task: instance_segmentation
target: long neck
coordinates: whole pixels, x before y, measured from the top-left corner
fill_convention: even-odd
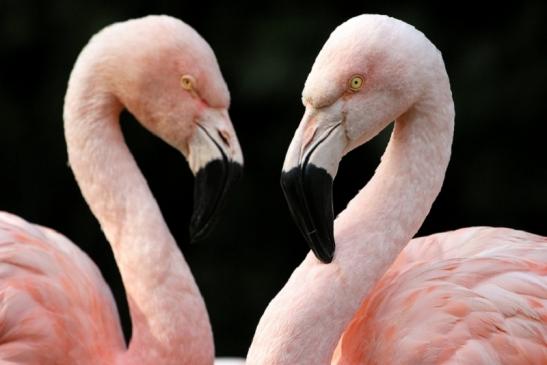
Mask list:
[[[259,324],[248,357],[248,364],[329,364],[337,342],[358,308],[375,283],[383,274],[420,227],[441,187],[450,154],[453,131],[453,105],[447,77],[440,77],[437,88],[397,119],[393,133],[381,163],[373,177],[335,221],[335,234],[336,250],[334,262],[327,265],[319,263],[311,253],[294,272],[286,285],[268,307]]]
[[[65,103],[65,135],[67,140],[69,161],[82,192],[92,211],[97,218],[113,250],[125,288],[132,320],[133,334],[127,352],[119,356],[119,364],[212,364],[214,355],[212,333],[204,303],[190,270],[165,223],[159,208],[123,139],[118,118],[122,107],[113,95],[101,89],[101,85],[80,67],[76,67],[71,77]]]

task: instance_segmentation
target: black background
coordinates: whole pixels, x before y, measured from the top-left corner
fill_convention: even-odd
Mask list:
[[[182,19],[195,28],[213,47],[232,95],[231,115],[245,155],[245,175],[230,197],[213,236],[197,245],[189,246],[187,229],[192,205],[192,175],[179,154],[141,128],[129,114],[122,115],[122,124],[129,144],[160,205],[168,223],[189,262],[208,305],[219,355],[245,355],[261,312],[308,251],[291,220],[279,186],[279,175],[286,150],[304,110],[300,101],[302,87],[316,55],[334,27],[350,17],[363,13],[384,13],[406,21],[420,29],[442,50],[451,80],[456,106],[456,128],[453,153],[444,188],[419,234],[427,234],[472,225],[508,226],[546,235],[547,186],[545,117],[547,70],[546,2],[520,2],[510,5],[460,1],[423,3],[407,1],[361,1],[357,7],[340,0],[329,4],[280,1],[270,3],[158,1],[0,1],[0,170],[0,208],[64,233],[86,251],[99,266],[117,298],[126,334],[130,329],[123,288],[109,247],[81,196],[68,166],[62,130],[62,105],[68,75],[77,56],[92,34],[110,23],[149,14],[168,14]],[[385,134],[343,159],[335,185],[335,209],[338,213],[373,173],[389,134]]]

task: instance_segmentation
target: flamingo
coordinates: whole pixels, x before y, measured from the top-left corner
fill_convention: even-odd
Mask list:
[[[288,150],[283,169],[281,183],[292,214],[312,250],[268,306],[259,323],[247,358],[248,364],[344,364],[348,365],[367,364],[547,364],[547,237],[506,228],[474,227],[413,239],[441,188],[450,157],[455,112],[448,77],[441,54],[420,31],[401,21],[382,15],[361,15],[346,21],[332,33],[316,59],[303,89],[303,100],[306,110]],[[333,222],[332,183],[342,156],[369,140],[394,120],[395,124],[388,146],[373,177]]]
[[[5,212],[0,213],[0,357],[2,364],[78,365],[93,364],[212,364],[214,360],[213,337],[205,305],[188,266],[165,222],[157,204],[123,138],[119,123],[119,114],[125,107],[148,129],[181,152],[196,176],[194,210],[190,230],[193,239],[202,239],[210,229],[212,221],[226,191],[232,183],[243,163],[242,153],[227,111],[230,97],[213,52],[204,39],[193,29],[181,21],[167,16],[150,16],[111,25],[95,35],[79,55],[69,80],[64,109],[64,122],[69,162],[83,195],[99,222],[112,248],[127,294],[133,330],[129,346],[125,344],[114,300],[97,267],[79,248],[59,233]]]

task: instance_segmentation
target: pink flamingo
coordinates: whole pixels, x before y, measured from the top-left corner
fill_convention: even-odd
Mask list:
[[[123,139],[118,118],[124,106],[148,129],[183,153],[196,177],[194,212],[191,224],[191,235],[199,239],[205,234],[224,193],[242,162],[242,154],[228,114],[229,93],[211,48],[191,27],[176,19],[165,16],[151,16],[112,25],[95,35],[79,56],[71,75],[65,100],[64,117],[69,161],[83,194],[112,247],[126,290],[133,328],[132,338],[127,348],[121,331],[116,307],[110,291],[94,263],[68,239],[50,229],[29,223],[9,213],[0,213],[0,359],[3,364],[94,364],[212,364],[214,360],[214,345],[206,308],[189,268],[166,225],[156,202]]]
[[[449,160],[453,133],[454,110],[449,81],[441,55],[422,33],[406,23],[385,16],[362,15],[345,22],[333,32],[316,59],[302,93],[306,111],[289,148],[283,169],[282,184],[293,215],[313,251],[322,262],[333,262],[325,266],[310,253],[294,272],[286,285],[269,305],[260,321],[248,355],[248,364],[475,364],[547,364],[547,238],[506,228],[473,227],[411,240],[424,220],[441,187]],[[393,120],[395,125],[390,141],[374,176],[333,223],[331,189],[339,161],[343,155],[369,140]]]

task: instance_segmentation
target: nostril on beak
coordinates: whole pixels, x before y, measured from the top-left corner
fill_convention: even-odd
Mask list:
[[[229,146],[230,145],[229,140],[230,139],[229,136],[228,132],[224,130],[218,130],[218,134],[223,143],[227,146]]]

